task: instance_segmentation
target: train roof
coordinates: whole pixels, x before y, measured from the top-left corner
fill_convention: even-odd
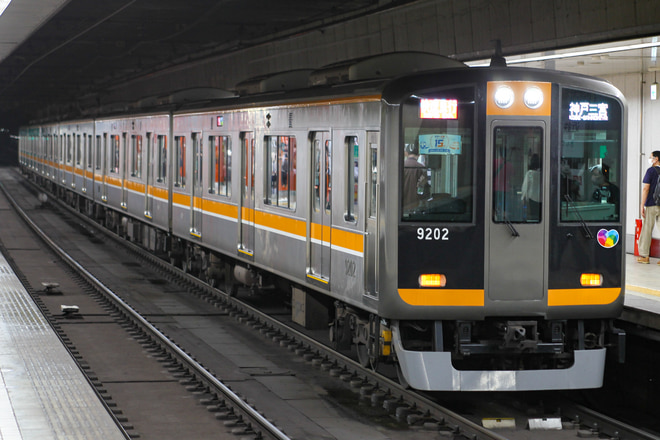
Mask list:
[[[209,111],[215,108],[230,109],[283,105],[293,102],[303,104],[317,102],[339,101],[343,98],[358,97],[381,97],[388,102],[401,102],[412,90],[437,89],[440,78],[451,84],[471,83],[483,81],[509,80],[559,82],[614,95],[623,101],[623,95],[606,81],[584,75],[557,71],[519,67],[469,67],[458,61],[439,55],[422,52],[398,52],[340,62],[317,69],[299,69],[254,77],[239,83],[230,91],[205,87],[180,90],[168,94],[142,98],[133,102],[112,103],[101,106],[91,107],[77,115],[63,115],[43,123],[52,123],[73,119],[80,121],[99,119],[113,119],[130,115],[137,117],[153,114],[177,114]]]

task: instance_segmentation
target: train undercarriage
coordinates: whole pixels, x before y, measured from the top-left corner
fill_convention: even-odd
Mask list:
[[[328,326],[330,343],[338,350],[345,351],[354,349],[360,364],[375,369],[381,362],[395,364],[402,384],[407,382],[399,366],[396,351],[392,342],[394,326],[400,339],[403,350],[410,352],[442,352],[451,354],[451,365],[458,371],[551,370],[570,368],[573,364],[575,351],[611,348],[621,363],[625,354],[625,333],[613,327],[613,320],[547,320],[515,317],[503,318],[488,318],[482,321],[391,321],[352,307],[343,302],[313,291],[306,291],[279,277],[204,248],[198,244],[174,237],[162,230],[94,202],[71,191],[66,191],[43,178],[41,185],[78,211],[92,218],[120,236],[141,246],[186,272],[235,296],[240,285],[246,286],[255,292],[276,287],[292,294],[292,309],[296,308],[301,297],[313,318],[299,318],[298,323],[309,328],[320,323]]]

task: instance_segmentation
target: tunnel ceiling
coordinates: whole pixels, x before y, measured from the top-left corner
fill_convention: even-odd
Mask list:
[[[183,72],[214,59],[234,60],[251,51],[272,48],[263,58],[285,56],[277,50],[289,50],[288,57],[304,52],[304,45],[322,35],[328,42],[308,48],[307,52],[341,45],[346,50],[318,57],[338,61],[340,56],[402,50],[419,50],[455,56],[463,60],[492,56],[494,39],[501,39],[505,56],[611,42],[628,38],[657,37],[660,33],[660,11],[655,0],[611,0],[607,2],[588,0],[539,2],[530,0],[509,0],[502,2],[477,0],[236,0],[14,0],[0,17],[0,126],[15,129],[17,125],[63,113],[76,114],[78,104],[99,101],[125,85],[149,83],[159,90],[163,84],[153,79],[166,72]],[[624,59],[620,54],[575,61],[583,64],[599,62],[612,67],[618,57],[625,64],[643,58],[646,54]],[[655,59],[642,64],[642,70],[657,69]],[[252,66],[236,65],[244,68],[234,76],[250,75]],[[190,79],[182,74],[169,81],[177,81]]]
[[[160,70],[202,58],[227,53],[275,39],[280,39],[393,6],[399,6],[407,1],[349,0],[219,0],[215,1],[203,0],[107,0],[101,1],[71,0],[0,63],[0,125],[9,126],[25,122],[35,117],[44,106],[63,105],[85,95],[91,95],[116,84]]]

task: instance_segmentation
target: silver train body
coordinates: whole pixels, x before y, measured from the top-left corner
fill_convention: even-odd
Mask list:
[[[542,70],[506,68],[465,68],[447,59],[447,69],[405,75],[391,80],[370,80],[220,100],[210,104],[28,126],[20,130],[20,165],[31,177],[81,211],[202,278],[235,292],[240,283],[256,288],[274,284],[291,292],[294,320],[308,327],[328,327],[337,348],[355,347],[362,363],[395,362],[402,381],[415,388],[427,390],[516,390],[594,388],[602,385],[606,350],[623,340],[611,323],[623,310],[624,260],[625,104],[621,93],[603,80]]]

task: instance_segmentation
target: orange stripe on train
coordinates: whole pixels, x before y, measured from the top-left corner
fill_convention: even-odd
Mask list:
[[[610,304],[619,298],[621,292],[621,288],[590,288],[578,289],[552,289],[548,290],[548,306],[566,306],[589,305],[603,305]]]
[[[398,289],[399,295],[403,301],[410,305],[417,306],[456,306],[483,307],[485,303],[484,295],[485,291],[482,289]]]

